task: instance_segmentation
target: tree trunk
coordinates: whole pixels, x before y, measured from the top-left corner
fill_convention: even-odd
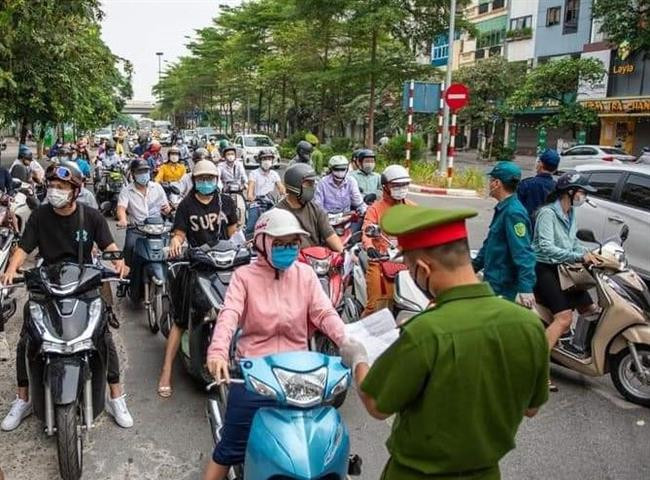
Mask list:
[[[372,33],[371,48],[371,61],[370,84],[369,109],[368,110],[368,126],[366,134],[366,147],[373,148],[374,142],[374,126],[375,106],[376,74],[375,72],[378,36],[378,32],[375,28]]]
[[[281,102],[281,111],[280,118],[281,122],[280,136],[282,141],[284,141],[286,134],[287,115],[286,110],[286,77],[283,77],[281,95],[282,95]]]
[[[272,119],[272,99],[273,95],[271,93],[268,97],[268,118],[267,129],[267,133],[270,134],[272,133],[272,127],[271,123]]]
[[[27,136],[28,125],[28,121],[24,118],[21,122],[20,133],[19,144],[25,144]]]
[[[262,108],[263,96],[263,91],[264,90],[260,89],[258,95],[258,107],[256,117],[256,129],[259,133],[261,130]]]

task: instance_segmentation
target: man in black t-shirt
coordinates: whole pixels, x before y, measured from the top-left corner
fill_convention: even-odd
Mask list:
[[[217,241],[231,238],[237,231],[238,216],[234,201],[228,196],[220,194],[217,187],[219,172],[215,164],[208,160],[201,160],[195,164],[192,174],[193,188],[177,207],[170,246],[170,255],[174,257],[179,255],[185,242],[192,247],[197,247],[205,244],[214,245]],[[189,300],[183,292],[191,291],[185,288],[188,279],[187,269],[178,272],[172,290],[175,313],[175,322],[168,337],[164,361],[157,393],[162,397],[168,397],[172,395],[171,381],[173,361],[180,345],[183,330],[187,328],[186,305]]]
[[[92,250],[94,243],[103,251],[119,251],[113,239],[106,221],[98,211],[86,206],[80,209],[77,199],[83,184],[83,177],[75,163],[65,161],[49,170],[47,176],[47,194],[48,204],[41,206],[31,215],[17,249],[12,256],[6,271],[2,277],[2,285],[11,285],[18,270],[32,251],[37,248],[46,265],[65,261],[78,262],[80,241],[82,248],[81,253],[83,263],[92,263]],[[133,420],[126,406],[125,399],[119,380],[119,362],[114,343],[108,328],[105,337],[108,351],[107,356],[108,368],[107,379],[109,384],[110,396],[106,408],[120,426],[127,428],[133,426]],[[17,397],[0,427],[4,430],[14,430],[32,411],[32,406],[29,400],[28,378],[25,360],[25,337],[22,333],[17,346],[17,360],[16,364],[18,384]],[[116,272],[122,277],[128,272],[122,260],[117,260],[113,262]],[[83,222],[80,218],[83,209]]]

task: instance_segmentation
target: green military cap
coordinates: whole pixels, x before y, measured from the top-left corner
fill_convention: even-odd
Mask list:
[[[488,173],[489,176],[495,178],[504,182],[510,182],[514,180],[520,180],[522,173],[520,167],[512,161],[499,161]]]
[[[397,236],[399,245],[404,250],[411,250],[438,246],[444,244],[453,242],[467,237],[467,232],[465,220],[477,215],[477,211],[470,209],[434,209],[420,206],[398,205],[389,209],[382,217],[380,222],[382,230],[388,234]]]

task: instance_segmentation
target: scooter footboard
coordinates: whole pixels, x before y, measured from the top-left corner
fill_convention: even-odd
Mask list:
[[[337,475],[337,478],[344,479],[348,471],[348,460],[350,448],[349,432],[342,418],[336,409],[328,406],[305,410],[272,408],[262,408],[256,413],[251,428],[244,465],[244,478],[270,478],[276,476],[285,476],[293,478],[319,478],[329,475]]]

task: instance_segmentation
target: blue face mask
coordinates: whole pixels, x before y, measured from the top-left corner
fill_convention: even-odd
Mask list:
[[[280,270],[285,270],[289,268],[296,260],[298,256],[298,245],[293,245],[291,246],[273,246],[271,250],[271,257],[270,261],[272,266]]]
[[[213,180],[203,180],[201,181],[197,181],[195,187],[198,192],[203,195],[211,195],[216,191],[217,187],[217,182]]]
[[[149,182],[151,177],[149,172],[145,172],[143,173],[139,173],[135,175],[135,181],[141,185],[147,185]]]

